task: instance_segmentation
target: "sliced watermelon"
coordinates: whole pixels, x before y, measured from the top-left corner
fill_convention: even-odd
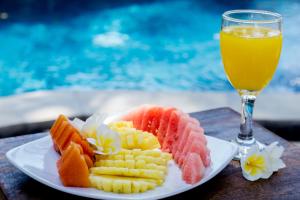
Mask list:
[[[178,164],[181,165],[184,163],[184,160],[186,156],[190,153],[197,153],[206,167],[210,164],[210,158],[208,150],[205,144],[202,142],[201,137],[198,133],[192,130],[190,131],[189,137],[186,143],[190,145],[185,145],[183,150],[180,156]]]
[[[184,113],[182,113],[180,117],[180,119],[178,125],[178,131],[176,135],[176,139],[178,139],[181,134],[184,130],[186,125],[188,122],[189,117],[188,114]]]
[[[177,151],[182,152],[185,145],[186,143],[187,145],[187,140],[189,136],[189,134],[193,125],[192,123],[188,122],[185,127],[183,132],[182,133],[181,137],[179,138],[179,142],[177,147]]]
[[[159,141],[162,146],[168,127],[169,123],[169,121],[170,117],[173,111],[177,109],[174,108],[166,108],[166,110],[165,108],[161,117],[160,124],[157,135]]]
[[[139,130],[141,130],[142,122],[145,110],[146,110],[146,106],[142,106],[140,107],[139,107],[137,111],[135,117],[134,115],[133,123],[133,127]]]
[[[185,160],[182,170],[182,176],[183,180],[189,184],[194,184],[200,181],[204,175],[205,171],[205,168],[200,157],[195,153],[190,153]]]
[[[160,119],[162,111],[162,108],[158,106],[152,106],[147,108],[144,114],[142,124],[142,130],[144,131],[151,132],[152,127],[152,123],[154,119]],[[155,132],[153,131],[154,132],[153,134],[155,135]]]
[[[178,125],[178,130],[175,139],[175,141],[172,148],[172,152],[176,152],[179,147],[179,146],[181,139],[184,135],[185,128],[189,125],[189,126],[196,127],[200,127],[200,124],[198,120],[189,116],[188,114],[182,114]]]
[[[192,130],[200,136],[198,137],[200,137],[202,142],[206,145],[207,144],[207,140],[204,134],[204,129],[202,127],[198,126],[194,126],[196,125],[192,126]]]
[[[174,143],[177,133],[178,129],[178,125],[181,114],[181,112],[177,110],[174,110],[171,115],[170,117],[168,126],[164,141],[162,146],[162,150],[163,150],[167,152],[171,152],[173,143]]]
[[[199,120],[198,120],[195,118],[189,116],[189,121],[198,126],[200,126],[200,124]]]
[[[152,114],[154,115],[153,118],[150,129],[149,128],[149,133],[150,131],[153,135],[157,135],[159,129],[160,123],[161,118],[164,110],[162,107],[156,107],[155,113]]]
[[[183,132],[187,123],[188,123],[188,115],[184,113],[182,113],[179,120],[178,125],[177,132],[175,136],[175,140],[172,146],[172,153],[174,153],[175,154],[177,150],[180,139],[180,138],[183,134]]]

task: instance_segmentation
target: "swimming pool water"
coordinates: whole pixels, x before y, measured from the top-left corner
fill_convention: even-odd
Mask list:
[[[206,2],[175,0],[177,1],[124,1],[111,5],[98,3],[101,1],[90,1],[91,6],[81,6],[83,2],[78,0],[78,4],[68,9],[62,5],[57,6],[55,1],[46,1],[42,4],[34,1],[15,4],[4,1],[0,3],[0,48],[0,96],[15,94],[43,89],[49,90],[61,88],[132,89],[157,91],[163,90],[222,91],[233,90],[225,76],[220,58],[218,34],[220,27],[222,12],[229,9],[246,8],[266,9],[282,13],[284,17],[284,43],[279,67],[268,89],[281,90],[300,91],[300,68],[298,60],[300,56],[300,27],[300,4],[296,1],[248,1],[242,2],[234,1],[227,5],[225,1],[218,0]],[[70,3],[64,0],[64,4]]]

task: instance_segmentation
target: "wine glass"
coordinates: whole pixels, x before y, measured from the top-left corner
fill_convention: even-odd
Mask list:
[[[227,77],[231,84],[238,92],[241,98],[242,107],[241,118],[240,131],[234,142],[238,143],[239,151],[235,159],[239,159],[244,156],[252,145],[257,145],[261,149],[264,145],[257,141],[253,136],[252,119],[253,110],[256,97],[270,81],[277,67],[281,51],[282,43],[282,18],[280,14],[267,11],[257,10],[233,10],[225,12],[222,16],[222,26],[220,34],[220,41],[222,60]]]

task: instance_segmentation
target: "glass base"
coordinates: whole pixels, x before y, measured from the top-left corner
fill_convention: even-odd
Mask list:
[[[230,141],[238,145],[238,151],[234,158],[232,159],[237,160],[239,160],[247,154],[249,149],[254,145],[257,145],[260,150],[264,149],[265,148],[265,144],[261,143],[253,138],[252,140],[242,140],[238,138],[235,138],[237,139]]]

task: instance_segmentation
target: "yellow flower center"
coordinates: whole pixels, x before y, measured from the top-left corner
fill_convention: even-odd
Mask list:
[[[261,155],[254,154],[250,156],[249,156],[246,161],[244,165],[244,170],[252,176],[258,175],[256,174],[260,173],[266,169],[266,163],[265,158]]]
[[[114,139],[109,137],[105,137],[101,135],[99,138],[99,147],[100,145],[103,149],[103,153],[110,153],[115,151],[116,150],[113,143],[114,141]]]

